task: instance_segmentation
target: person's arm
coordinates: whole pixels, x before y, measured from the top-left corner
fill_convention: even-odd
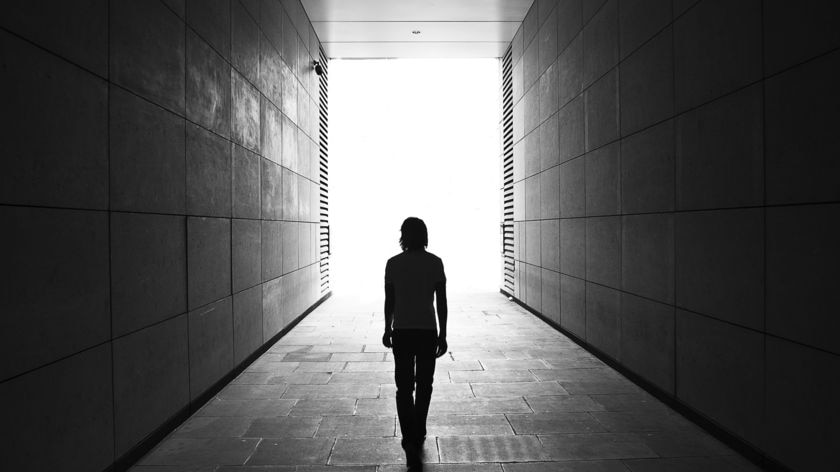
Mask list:
[[[448,346],[446,339],[447,337],[447,325],[448,311],[445,280],[442,282],[438,282],[435,286],[435,291],[439,328],[436,356],[440,357],[446,353]]]
[[[392,333],[392,322],[395,304],[394,299],[394,287],[392,283],[385,283],[385,298],[384,309],[385,327],[382,341],[384,346],[388,348],[392,347],[391,337]]]

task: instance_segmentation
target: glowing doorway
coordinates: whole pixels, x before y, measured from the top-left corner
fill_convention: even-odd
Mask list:
[[[429,250],[444,259],[450,292],[497,290],[499,286],[499,150],[500,84],[499,63],[497,59],[441,60],[396,59],[392,60],[334,60],[330,62],[330,167],[331,287],[338,293],[353,292],[364,298],[382,296],[384,266],[387,259],[398,252],[399,226],[406,216],[416,216],[425,220],[429,230]]]

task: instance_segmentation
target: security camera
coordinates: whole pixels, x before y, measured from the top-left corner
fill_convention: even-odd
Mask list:
[[[323,68],[321,64],[318,60],[314,60],[316,61],[313,61],[313,65],[315,73],[319,76],[323,75]]]

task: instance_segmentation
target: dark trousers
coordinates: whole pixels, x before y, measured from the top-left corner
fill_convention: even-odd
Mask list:
[[[402,329],[404,330],[394,330],[392,334],[393,352],[395,364],[396,402],[404,448],[411,440],[416,441],[426,437],[426,422],[433,388],[432,387],[435,368],[437,340],[437,331],[428,330]],[[416,396],[412,396],[416,386]]]

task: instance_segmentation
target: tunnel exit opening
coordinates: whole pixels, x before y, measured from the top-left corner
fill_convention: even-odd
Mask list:
[[[330,65],[330,284],[337,293],[354,292],[363,298],[380,297],[385,261],[399,251],[399,227],[405,217],[414,216],[424,219],[429,229],[429,250],[444,259],[450,292],[467,292],[495,290],[499,287],[500,85],[499,61],[495,59],[395,59],[391,60],[331,60]]]

